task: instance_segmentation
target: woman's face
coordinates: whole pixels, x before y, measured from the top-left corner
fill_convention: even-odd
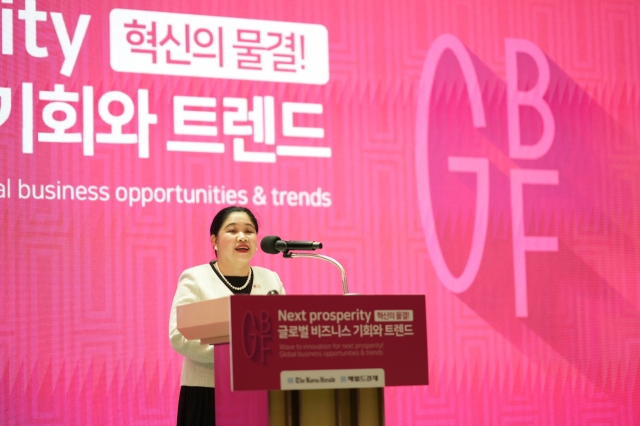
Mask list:
[[[217,248],[217,256],[218,260],[222,265],[226,264],[230,266],[241,266],[248,263],[255,254],[257,247],[257,234],[254,226],[249,216],[243,212],[234,212],[229,215],[216,235],[211,235],[211,241]]]

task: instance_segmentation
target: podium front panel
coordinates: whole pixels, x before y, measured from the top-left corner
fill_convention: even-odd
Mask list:
[[[231,331],[230,338],[233,390],[267,390],[377,388],[393,386],[428,385],[425,295],[290,296],[234,296],[229,298]]]

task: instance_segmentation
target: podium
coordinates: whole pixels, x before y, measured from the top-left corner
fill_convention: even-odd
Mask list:
[[[425,295],[322,296],[234,295],[176,307],[178,329],[188,340],[200,340],[201,344],[214,344],[216,422],[217,426],[238,425],[304,426],[327,425],[384,425],[384,387],[428,385]]]

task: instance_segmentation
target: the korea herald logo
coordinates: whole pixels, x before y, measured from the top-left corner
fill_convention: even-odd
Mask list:
[[[242,330],[243,342],[243,347],[246,357],[256,362],[266,365],[266,361],[267,353],[273,353],[269,344],[272,340],[271,332],[272,328],[271,322],[271,318],[268,312],[264,311],[260,311],[259,318],[255,316],[252,312],[246,311],[243,318]]]

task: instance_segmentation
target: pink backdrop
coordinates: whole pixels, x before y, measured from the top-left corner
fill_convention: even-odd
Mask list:
[[[0,73],[0,260],[0,423],[10,425],[171,424],[175,423],[181,357],[168,345],[168,314],[180,271],[212,258],[207,227],[221,205],[220,191],[245,191],[238,197],[262,219],[261,235],[277,234],[286,239],[317,239],[347,270],[351,291],[369,294],[427,294],[430,386],[387,390],[387,424],[635,424],[640,422],[640,213],[640,89],[640,4],[627,1],[549,2],[527,1],[283,1],[153,2],[116,0],[87,2],[12,0],[2,3]],[[255,263],[277,271],[291,294],[340,294],[340,274],[326,263],[257,254]],[[175,198],[179,189],[200,190],[198,203]],[[165,37],[169,23],[174,26],[174,40]],[[190,25],[191,46],[187,49],[185,25]],[[192,105],[177,114],[181,99]],[[183,152],[189,146],[210,151]]]

